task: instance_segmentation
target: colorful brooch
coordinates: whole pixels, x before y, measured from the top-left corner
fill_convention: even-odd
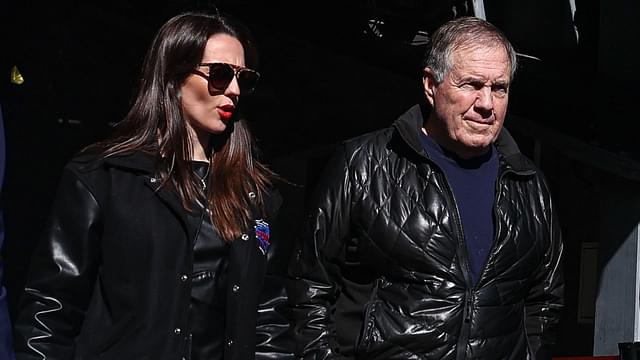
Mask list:
[[[255,220],[256,224],[254,228],[255,228],[255,233],[258,240],[258,246],[261,252],[265,255],[268,250],[270,246],[270,226],[266,221],[259,219],[260,220]]]

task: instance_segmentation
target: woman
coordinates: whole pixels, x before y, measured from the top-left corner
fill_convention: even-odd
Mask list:
[[[263,283],[270,243],[270,222],[280,200],[270,189],[274,175],[254,158],[251,135],[237,113],[240,95],[250,90],[258,79],[253,50],[244,28],[222,16],[189,13],[175,16],[162,26],[149,49],[143,67],[140,90],[133,106],[110,140],[93,145],[70,161],[64,170],[45,236],[34,256],[16,325],[18,359],[253,359],[255,355],[257,299]]]

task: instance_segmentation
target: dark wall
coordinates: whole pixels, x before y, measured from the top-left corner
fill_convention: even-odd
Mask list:
[[[640,73],[638,69],[637,43],[640,38],[640,24],[637,19],[640,12],[640,2],[632,0],[615,0],[611,1],[601,1],[599,21],[598,44],[598,66],[596,75],[590,78],[599,85],[594,90],[594,96],[597,106],[594,110],[598,118],[596,131],[601,133],[602,143],[616,151],[622,152],[637,159],[639,151],[638,146],[638,133],[640,133],[640,124],[637,120],[638,114],[635,108],[639,97],[640,91],[636,85],[640,82]]]

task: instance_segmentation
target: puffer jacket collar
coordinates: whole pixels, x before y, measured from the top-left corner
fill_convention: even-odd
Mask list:
[[[515,141],[507,129],[503,127],[495,143],[496,148],[500,154],[501,164],[505,171],[512,171],[518,175],[527,176],[536,174],[536,167],[530,160],[521,153]],[[396,130],[405,143],[417,154],[424,158],[428,159],[429,157],[422,145],[419,137],[424,121],[424,113],[423,108],[427,105],[421,104],[416,104],[399,117],[393,125]]]

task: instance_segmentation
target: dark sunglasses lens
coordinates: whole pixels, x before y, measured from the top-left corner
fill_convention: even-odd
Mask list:
[[[230,65],[226,64],[215,64],[210,67],[209,79],[212,86],[217,89],[222,90],[226,89],[232,80],[234,75],[234,69]]]
[[[245,69],[238,72],[238,82],[241,90],[248,91],[252,91],[255,87],[258,81],[259,77],[258,73],[252,70]]]

